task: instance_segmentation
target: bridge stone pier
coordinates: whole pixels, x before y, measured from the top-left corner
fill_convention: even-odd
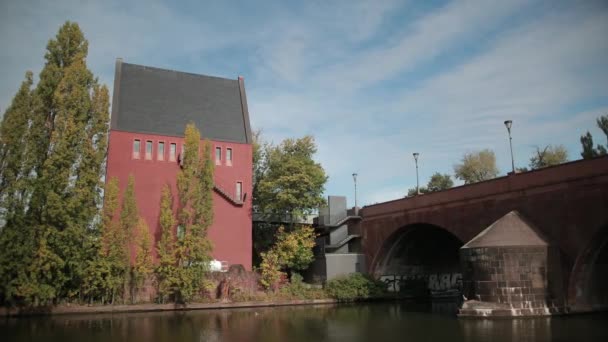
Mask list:
[[[368,272],[387,282],[389,289],[407,297],[450,298],[465,299],[459,315],[542,315],[556,313],[588,312],[608,309],[608,157],[598,157],[508,176],[438,192],[410,197],[364,207],[361,211],[362,248],[367,260]]]

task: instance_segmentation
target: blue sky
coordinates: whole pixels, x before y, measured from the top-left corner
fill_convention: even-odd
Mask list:
[[[234,1],[3,1],[0,5],[0,109],[4,112],[27,70],[41,71],[46,43],[65,20],[78,21],[90,43],[88,65],[101,81],[111,88],[115,58],[122,57],[126,62],[231,78],[244,75],[253,127],[262,129],[266,138],[277,142],[284,138],[314,134],[319,148],[317,156],[329,175],[326,193],[353,196],[352,172],[358,172],[359,204],[368,204],[402,197],[416,182],[412,152],[420,152],[420,180],[424,184],[435,171],[453,174],[453,165],[467,152],[488,148],[495,151],[501,175],[510,170],[508,139],[503,120],[513,119],[513,141],[516,166],[525,166],[536,145],[564,144],[572,160],[580,158],[580,135],[590,129],[597,142],[606,143],[604,135],[595,127],[595,118],[608,112],[608,1],[296,1],[292,2]]]

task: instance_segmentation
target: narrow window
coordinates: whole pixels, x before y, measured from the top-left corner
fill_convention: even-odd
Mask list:
[[[237,182],[236,185],[236,199],[240,201],[241,199],[242,201],[242,182]]]
[[[148,141],[150,140],[146,141],[145,159],[147,160],[151,160],[152,158],[152,149],[153,145],[152,141]]]
[[[158,145],[157,155],[157,159],[160,161],[163,161],[164,159],[164,142],[159,142]]]
[[[221,165],[221,147],[216,147],[215,152],[215,161],[216,165]]]
[[[170,146],[170,150],[169,161],[176,161],[176,145],[175,143],[171,143]]]
[[[232,148],[227,148],[226,153],[226,163],[228,166],[232,166]]]
[[[133,153],[132,155],[134,159],[140,159],[140,141],[139,139],[135,139],[133,143]]]

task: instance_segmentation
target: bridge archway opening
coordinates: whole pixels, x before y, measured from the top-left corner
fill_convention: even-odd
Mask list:
[[[578,309],[608,310],[608,226],[605,226],[596,236],[579,258],[572,276],[573,280],[570,286],[575,288],[570,292],[574,294],[574,299],[571,303]]]
[[[464,243],[450,232],[438,226],[427,224],[416,224],[404,227],[388,238],[378,256],[374,272],[379,278],[387,283],[389,291],[397,293],[404,297],[419,298],[460,298],[462,280],[459,257],[459,249]]]

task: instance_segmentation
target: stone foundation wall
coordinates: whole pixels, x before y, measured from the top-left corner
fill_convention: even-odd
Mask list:
[[[500,309],[502,314],[521,315],[541,315],[559,311],[560,302],[555,295],[554,288],[559,282],[554,272],[556,260],[552,257],[551,249],[545,246],[518,246],[516,247],[493,247],[461,249],[460,253],[463,272],[463,293],[467,300],[473,300],[479,303],[494,303],[495,316]],[[487,315],[492,306],[484,305],[475,305],[479,308],[484,307],[483,316]]]

